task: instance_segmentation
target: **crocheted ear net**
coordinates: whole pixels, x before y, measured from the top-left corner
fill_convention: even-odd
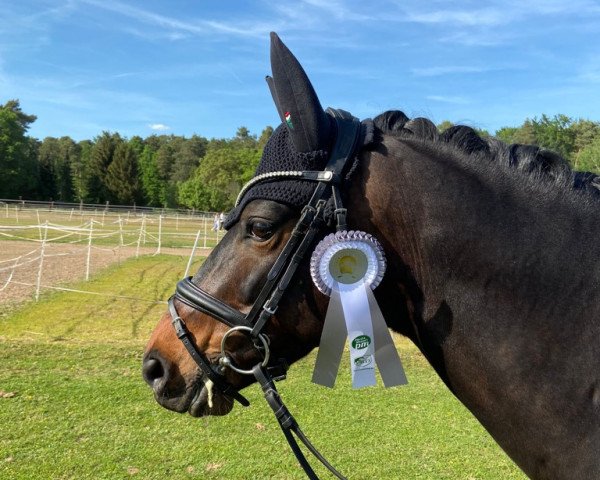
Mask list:
[[[300,153],[296,151],[290,138],[287,126],[282,123],[272,134],[265,146],[261,160],[254,176],[269,172],[287,171],[322,170],[326,165],[329,154],[326,150],[320,150],[304,153]],[[237,222],[242,211],[249,202],[256,199],[263,199],[276,201],[287,205],[293,208],[301,209],[307,204],[316,186],[315,182],[291,180],[275,179],[256,184],[246,192],[239,205],[230,212],[224,223],[224,228],[228,229]]]

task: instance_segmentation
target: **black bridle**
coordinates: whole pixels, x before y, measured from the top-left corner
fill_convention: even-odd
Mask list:
[[[262,387],[265,397],[272,409],[293,451],[309,478],[314,479],[318,478],[304,456],[291,432],[293,432],[320,461],[339,479],[345,478],[324,459],[303,434],[295,420],[283,403],[273,382],[285,377],[286,364],[269,365],[269,339],[262,331],[268,321],[275,312],[299,265],[313,244],[315,237],[325,226],[324,211],[327,201],[333,196],[338,231],[346,229],[346,211],[342,206],[340,191],[342,176],[349,159],[353,158],[359,145],[361,122],[346,111],[327,109],[337,127],[336,143],[323,171],[276,172],[255,178],[249,185],[279,178],[316,182],[315,189],[308,203],[303,209],[289,239],[270,270],[265,283],[248,313],[244,314],[209,294],[193,283],[191,277],[181,280],[177,285],[175,295],[168,300],[168,306],[176,334],[203,373],[224,395],[229,396],[245,406],[249,405],[248,400],[239,393],[238,389],[225,379],[224,372],[228,367],[239,373],[253,375]],[[217,363],[212,363],[196,347],[184,321],[179,315],[174,304],[174,299],[210,316],[230,327],[222,339],[220,356]],[[263,353],[265,359],[250,370],[242,370],[234,365],[225,352],[226,337],[233,331],[242,331],[248,334],[256,347]]]

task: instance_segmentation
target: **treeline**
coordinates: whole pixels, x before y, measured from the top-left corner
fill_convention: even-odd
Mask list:
[[[205,211],[224,211],[231,207],[242,185],[251,178],[258,164],[264,145],[273,131],[271,127],[266,127],[258,138],[242,126],[232,139],[209,139],[195,135],[190,138],[172,135],[152,135],[146,138],[135,136],[129,139],[112,132],[104,132],[92,140],[75,141],[67,136],[59,138],[47,137],[41,141],[27,135],[27,130],[37,117],[22,112],[18,100],[12,100],[0,107],[0,198],[65,201],[66,202],[103,203],[165,207],[187,207]]]
[[[231,208],[241,186],[250,179],[259,161],[263,147],[272,132],[272,127],[266,127],[258,138],[242,126],[232,139],[208,139],[195,135],[190,138],[172,135],[152,135],[146,138],[139,137],[125,138],[116,133],[104,132],[92,140],[75,141],[67,136],[59,138],[47,137],[41,141],[27,135],[27,130],[36,117],[23,112],[17,99],[0,106],[0,198],[17,198],[91,203],[132,204],[161,207],[187,207],[205,211],[224,211]],[[551,117],[542,114],[541,118],[527,119],[520,127],[505,127],[495,132],[495,136],[507,143],[532,144],[558,152],[577,170],[600,172],[600,122],[571,118],[562,114]],[[446,121],[437,126],[441,130],[451,127],[452,123]],[[490,135],[485,131],[478,131],[483,135]]]

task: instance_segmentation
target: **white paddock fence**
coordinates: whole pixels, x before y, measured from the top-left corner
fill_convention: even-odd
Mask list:
[[[189,255],[184,276],[188,275],[195,255],[199,252],[206,254],[220,239],[224,232],[213,228],[214,214],[191,215],[97,211],[20,208],[12,205],[5,207],[0,217],[0,298],[14,286],[20,286],[27,295],[33,293],[37,302],[43,289],[70,290],[55,284],[78,279],[89,280],[91,272],[123,258],[145,254],[157,255],[163,253],[182,255]]]

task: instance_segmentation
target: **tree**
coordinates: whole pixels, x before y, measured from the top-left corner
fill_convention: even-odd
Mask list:
[[[578,157],[578,170],[585,171],[589,171],[600,175],[600,135],[594,139],[594,141],[586,146],[580,153]]]
[[[102,135],[96,138],[91,153],[87,178],[87,183],[86,187],[89,200],[95,203],[99,203],[113,200],[111,192],[107,186],[106,180],[108,168],[112,161],[116,147],[123,142],[118,133],[112,133],[104,131]]]
[[[88,140],[84,140],[77,143],[78,154],[71,162],[71,177],[74,195],[74,199],[80,201],[80,202],[89,200],[88,191],[88,185],[90,182],[88,179],[90,167],[89,167],[93,145],[92,141]]]
[[[58,152],[59,154],[54,163],[54,170],[57,193],[56,198],[61,201],[70,202],[74,201],[74,190],[71,165],[76,162],[81,153],[79,147],[69,136],[63,136],[58,141]]]
[[[166,181],[170,179],[171,173],[175,159],[174,158],[173,137],[170,137],[168,142],[162,143],[158,149],[156,153],[156,161],[158,169],[158,172],[162,180]]]
[[[0,107],[0,179],[0,198],[15,198],[19,196],[26,196],[35,195],[38,186],[37,149],[37,141],[25,135],[29,127],[36,119],[36,116],[26,114],[22,111],[18,100],[10,100]]]
[[[496,137],[508,144],[526,144],[535,145],[537,144],[537,140],[534,121],[528,119],[519,127],[504,127],[498,130],[495,134]]]
[[[582,119],[578,119],[572,126],[575,133],[575,150],[572,155],[573,165],[575,169],[580,169],[580,156],[582,152],[596,140],[600,137],[600,123]]]
[[[46,137],[41,143],[38,150],[39,179],[38,198],[45,200],[57,198],[57,190],[55,170],[55,165],[60,154],[59,149],[59,144],[57,139],[53,137]]]
[[[437,125],[437,129],[439,133],[442,133],[449,128],[451,128],[455,124],[448,120],[444,120],[439,124]]]
[[[273,133],[274,129],[270,126],[266,126],[261,133],[260,137],[258,139],[257,144],[257,148],[261,151],[263,150],[267,142]]]
[[[495,136],[502,141],[507,144],[511,144],[515,143],[514,138],[518,127],[503,127],[495,132]]]
[[[193,173],[198,166],[202,157],[205,155],[208,142],[206,138],[195,135],[188,139],[182,138],[181,141],[176,141],[172,142],[173,152],[173,162],[170,173],[170,180],[174,182],[181,182],[186,180],[191,177]]]
[[[575,132],[571,127],[572,123],[572,119],[565,115],[560,114],[550,118],[544,114],[539,120],[535,119],[532,121],[535,139],[533,143],[547,149],[558,153],[566,159],[570,159],[575,149]]]
[[[138,174],[138,164],[136,150],[132,144],[125,142],[120,142],[115,148],[112,161],[108,167],[106,177],[106,185],[112,194],[112,198],[120,204],[130,205],[140,200],[140,184]]]
[[[236,197],[243,183],[252,176],[260,159],[261,151],[255,147],[245,146],[249,141],[245,137],[242,142],[236,137],[230,141],[218,140],[210,140],[207,151],[193,177],[180,185],[178,200],[183,205],[203,210],[216,211],[224,211],[232,208]]]
[[[256,147],[257,140],[255,135],[252,135],[249,130],[245,126],[239,127],[233,140],[233,141],[238,143],[246,147],[250,147],[251,148]]]
[[[141,183],[141,187],[144,197],[146,205],[153,206],[161,206],[161,191],[163,184],[160,178],[156,161],[156,153],[150,144],[146,144],[139,158],[139,174]]]

